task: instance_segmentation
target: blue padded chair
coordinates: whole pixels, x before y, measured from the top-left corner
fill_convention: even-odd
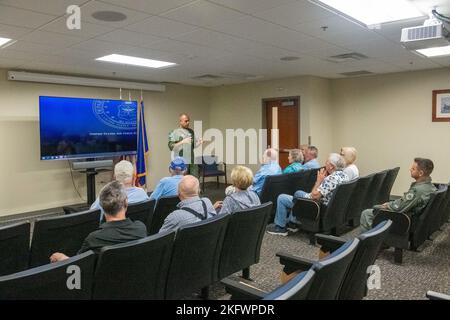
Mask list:
[[[203,156],[198,159],[195,163],[199,163],[199,176],[202,180],[202,190],[205,191],[205,177],[216,177],[217,181],[217,186],[219,186],[219,177],[224,176],[226,186],[227,184],[226,162],[219,163],[216,156]],[[219,170],[219,164],[223,164],[223,170]]]

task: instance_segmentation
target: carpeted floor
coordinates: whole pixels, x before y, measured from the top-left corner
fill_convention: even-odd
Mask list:
[[[405,251],[402,265],[395,264],[393,248],[381,252],[376,262],[381,271],[381,288],[370,290],[366,299],[425,299],[425,293],[429,290],[450,294],[450,227],[447,223],[445,228],[433,242],[427,241],[422,252]],[[254,281],[254,286],[267,291],[278,286],[281,267],[275,252],[283,251],[310,259],[317,259],[318,246],[311,246],[305,234],[299,232],[286,237],[275,235],[265,234],[262,244],[260,262],[251,267],[251,277]],[[218,188],[214,185],[208,185],[203,195],[210,197],[211,201],[222,200],[224,187]],[[222,285],[218,284],[213,287],[211,295],[213,299],[228,299]],[[359,234],[360,230],[357,228],[343,235],[345,239]]]

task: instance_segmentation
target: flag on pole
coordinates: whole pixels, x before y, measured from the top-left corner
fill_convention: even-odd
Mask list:
[[[138,110],[138,124],[137,128],[138,132],[137,131],[138,139],[136,165],[136,181],[135,186],[142,186],[146,185],[147,164],[148,150],[148,143],[147,138],[145,121],[144,112],[144,103],[141,95],[140,107],[139,105]]]

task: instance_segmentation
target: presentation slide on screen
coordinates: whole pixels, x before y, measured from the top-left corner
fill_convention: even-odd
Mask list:
[[[73,98],[40,96],[40,125],[41,159],[46,160],[105,157],[129,154],[135,154],[137,147],[137,102],[133,101]]]

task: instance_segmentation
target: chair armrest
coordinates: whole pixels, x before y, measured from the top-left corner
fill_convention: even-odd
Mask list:
[[[409,233],[411,225],[411,219],[406,212],[396,212],[388,210],[377,210],[372,225],[374,226],[385,220],[392,220],[393,223],[389,231],[390,234],[400,235],[404,235]]]
[[[267,293],[242,281],[238,281],[227,278],[220,281],[225,287],[226,292],[231,294],[231,300],[251,300],[262,299]]]
[[[315,262],[315,261],[304,258],[299,257],[285,252],[279,252],[275,254],[280,258],[280,264],[284,265],[287,268],[293,270],[302,270],[302,271],[310,269]]]
[[[450,300],[450,295],[445,294],[432,291],[428,291],[426,294],[426,297],[430,300]]]
[[[317,202],[311,199],[298,198],[294,198],[293,201],[294,201],[294,205],[292,210],[292,214],[299,220],[304,219],[317,221],[319,219],[320,215],[320,211],[321,207],[320,203]]]
[[[343,245],[346,241],[346,240],[340,237],[333,236],[329,235],[320,234],[316,234],[315,237],[316,237],[316,241],[320,246],[321,244],[321,251],[326,252],[332,252],[336,250]]]

